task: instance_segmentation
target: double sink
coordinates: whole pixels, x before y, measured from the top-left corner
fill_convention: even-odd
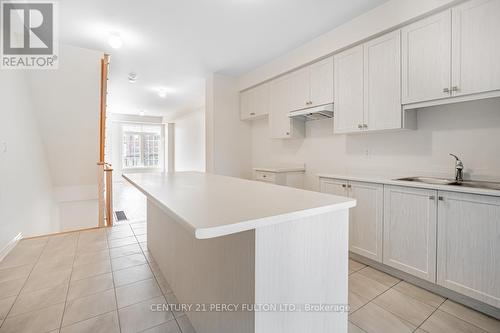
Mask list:
[[[403,178],[399,178],[395,180],[414,182],[430,184],[437,185],[447,185],[464,187],[485,189],[496,190],[500,190],[500,183],[496,182],[478,181],[468,180],[458,181],[451,179],[440,178],[430,177],[407,177]]]

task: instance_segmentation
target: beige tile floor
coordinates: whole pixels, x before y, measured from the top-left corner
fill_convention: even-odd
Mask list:
[[[15,248],[0,264],[0,332],[104,332],[147,332],[190,333],[195,332],[185,314],[176,312],[150,312],[151,304],[166,303],[177,303],[176,298],[147,249],[146,235],[146,224],[141,222],[116,226],[110,229],[99,229],[26,240],[21,241]],[[364,333],[418,332],[423,333],[500,332],[500,321],[491,318],[357,262],[349,260],[349,301],[351,309],[349,316],[349,332]]]
[[[0,333],[11,332],[52,332],[100,332],[104,333],[121,332],[142,332],[195,333],[185,314],[170,312],[154,312],[150,310],[152,304],[171,302],[176,299],[147,250],[146,235],[146,223],[125,224],[108,229],[97,229],[32,239],[22,240],[0,264]]]
[[[146,209],[147,203],[146,196],[129,183],[124,180],[122,181],[113,183],[113,206],[114,211],[124,211],[128,219],[129,220],[124,222],[142,221],[146,220]]]
[[[456,303],[367,266],[349,259],[349,302],[350,306],[349,321],[349,333],[400,333],[409,332],[426,333],[496,333],[500,332],[500,321],[463,306]]]

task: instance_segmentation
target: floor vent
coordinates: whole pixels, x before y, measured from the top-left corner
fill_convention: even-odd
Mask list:
[[[124,211],[115,211],[116,220],[119,221],[127,220],[127,219],[126,215]]]

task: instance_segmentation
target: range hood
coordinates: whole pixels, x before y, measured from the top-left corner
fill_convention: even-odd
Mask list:
[[[320,106],[299,110],[290,112],[289,115],[290,118],[299,119],[306,121],[311,120],[317,120],[322,119],[333,118],[333,104],[328,104]]]

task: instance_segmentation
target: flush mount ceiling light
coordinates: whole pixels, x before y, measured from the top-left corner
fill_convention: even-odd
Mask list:
[[[159,89],[158,92],[158,96],[162,98],[166,98],[167,94],[167,90],[162,88],[163,89]]]
[[[111,32],[108,37],[108,44],[114,49],[118,49],[122,47],[123,43],[122,39],[119,33],[117,32]]]
[[[132,72],[128,74],[128,79],[129,83],[133,83],[132,84],[136,82],[138,78],[138,75],[134,72]]]

